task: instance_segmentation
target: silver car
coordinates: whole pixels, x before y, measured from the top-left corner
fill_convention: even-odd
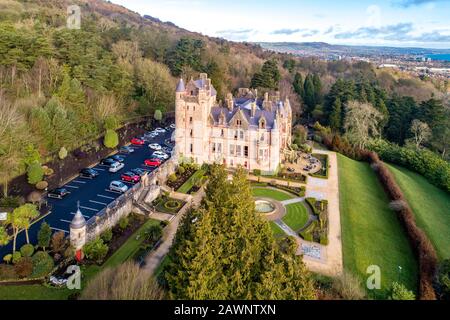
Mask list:
[[[114,173],[118,172],[119,171],[123,168],[124,168],[124,163],[116,162],[115,162],[111,164],[109,168],[109,172]]]
[[[121,192],[119,193],[124,193],[128,190],[128,186],[123,183],[120,181],[112,181],[110,184],[109,189],[112,191]]]

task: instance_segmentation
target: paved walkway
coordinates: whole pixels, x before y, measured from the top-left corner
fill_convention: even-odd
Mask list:
[[[191,202],[186,204],[180,211],[172,220],[170,224],[164,229],[164,232],[161,245],[154,251],[153,251],[146,257],[144,269],[150,273],[153,274],[163,259],[169,251],[174,239],[177,230],[180,222],[185,213],[193,206],[197,206],[201,201],[204,195],[204,190],[202,189],[197,192],[197,194],[192,198]]]
[[[339,196],[338,173],[337,157],[335,152],[314,149],[313,153],[327,154],[329,158],[329,175],[328,179],[324,179],[308,177],[307,190],[307,197],[313,196],[319,199],[328,199],[329,240],[329,244],[325,246],[305,241],[299,237],[296,238],[299,244],[299,249],[298,254],[304,254],[304,261],[308,268],[312,271],[332,276],[340,275],[343,271],[343,261],[341,235],[340,210],[339,205]],[[320,250],[320,260],[312,257]]]
[[[299,198],[295,198],[287,200],[281,201],[281,205],[282,203],[285,207],[287,205],[296,203],[301,202],[305,200],[305,197],[297,197]]]

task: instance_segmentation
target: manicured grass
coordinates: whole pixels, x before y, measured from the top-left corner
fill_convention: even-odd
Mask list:
[[[201,169],[199,169],[176,191],[178,192],[187,194],[189,192],[193,186],[195,180],[200,178],[204,176],[205,175],[205,171]]]
[[[376,265],[380,267],[381,273],[381,290],[368,290],[370,298],[386,298],[392,282],[399,281],[405,285],[411,290],[417,291],[418,273],[417,269],[418,265],[405,233],[397,219],[396,215],[389,207],[389,201],[374,173],[368,163],[355,161],[338,154],[340,207],[344,267],[349,271],[360,277],[364,285],[369,275],[365,272],[369,266]],[[399,266],[403,267],[400,275]]]
[[[273,199],[278,201],[282,201],[294,198],[289,194],[285,192],[269,188],[254,187],[253,189],[252,187],[252,193],[254,197],[261,197]]]
[[[154,224],[159,224],[160,222],[154,219],[150,219],[145,223],[110,257],[102,266],[92,265],[81,268],[82,280],[82,288],[84,288],[88,281],[99,272],[108,267],[114,267],[126,261],[135,254],[144,240],[143,233],[147,228]],[[0,300],[14,300],[18,299],[23,300],[67,300],[70,295],[76,293],[77,291],[64,288],[53,288],[40,285],[25,285],[23,286],[0,286]],[[138,239],[135,238],[139,235]]]
[[[304,205],[300,202],[301,203],[296,203],[287,205],[286,208],[286,214],[282,219],[285,224],[295,231],[297,231],[304,227],[307,222],[308,222],[309,216],[307,211]]]
[[[422,176],[418,174],[401,167],[392,165],[387,165],[394,175],[397,181],[414,213],[417,224],[427,235],[434,246],[440,259],[450,258],[450,194],[438,188],[431,184]]]
[[[275,237],[282,237],[286,235],[285,233],[275,222],[271,221],[269,222],[270,226],[270,227]]]

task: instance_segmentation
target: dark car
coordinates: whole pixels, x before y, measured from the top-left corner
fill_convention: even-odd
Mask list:
[[[135,174],[136,173],[131,172],[127,172],[123,174],[122,173],[121,178],[122,180],[127,182],[136,183],[140,181],[140,176]]]
[[[117,161],[111,158],[107,158],[102,160],[101,160],[100,164],[107,166],[111,166],[112,164],[117,162]]]
[[[80,171],[80,177],[88,178],[92,179],[98,176],[99,174],[99,172],[91,168],[85,168]]]
[[[133,173],[141,177],[145,175],[146,173],[146,171],[139,168],[134,169],[130,170]]]
[[[71,193],[66,189],[64,188],[57,188],[48,192],[48,197],[51,198],[56,198],[61,199]]]
[[[286,169],[288,170],[287,171],[292,173],[295,172],[295,169],[290,167]]]
[[[113,159],[114,161],[119,162],[121,163],[125,161],[125,158],[123,156],[117,155],[113,155],[109,157],[109,159]]]
[[[133,153],[135,150],[129,146],[122,146],[119,150],[120,153],[127,154]]]

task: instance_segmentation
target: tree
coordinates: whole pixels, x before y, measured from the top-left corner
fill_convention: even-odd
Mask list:
[[[114,130],[108,129],[106,132],[104,139],[104,145],[108,148],[112,148],[110,149],[117,147],[117,146],[119,143],[119,139],[118,135]]]
[[[204,48],[204,44],[202,40],[192,39],[193,38],[182,37],[177,43],[174,48],[169,51],[166,58],[166,62],[170,69],[173,75],[179,77],[187,66],[197,71],[200,71],[201,67],[201,55]]]
[[[178,231],[170,255],[170,263],[166,270],[165,274],[171,297],[178,299],[312,299],[315,294],[310,276],[300,258],[291,250],[283,251],[274,240],[269,226],[265,220],[255,213],[254,201],[245,171],[241,168],[237,170],[231,182],[227,178],[228,174],[222,166],[213,164],[203,203],[199,210],[188,213]]]
[[[58,153],[58,155],[59,159],[63,160],[67,157],[68,153],[67,149],[63,146],[64,147],[61,147]]]
[[[317,73],[315,73],[312,80],[314,87],[314,101],[316,105],[322,103],[322,85],[321,80]]]
[[[49,246],[51,238],[52,232],[49,224],[45,222],[43,222],[40,227],[40,229],[38,233],[38,246],[42,248],[43,248],[44,252],[48,246]]]
[[[444,259],[440,264],[438,270],[437,281],[439,293],[442,299],[446,300],[450,300],[450,259]]]
[[[275,59],[271,59],[264,62],[264,63],[260,72],[255,73],[252,79],[251,84],[252,88],[258,88],[258,87],[270,89],[275,90],[278,88],[278,84],[281,78],[281,76],[278,68],[278,64]]]
[[[412,121],[411,128],[410,130],[414,137],[413,137],[416,148],[420,148],[424,142],[425,144],[431,136],[432,132],[427,123],[423,122],[419,120],[416,119]]]
[[[20,223],[20,227],[24,229],[25,230],[26,240],[29,245],[29,239],[28,230],[30,226],[32,221],[38,217],[39,217],[40,213],[37,209],[36,205],[32,204],[25,204],[13,210],[13,215],[20,217],[19,219]]]
[[[342,117],[341,119],[342,111],[342,106],[341,101],[338,97],[334,102],[333,104],[332,111],[329,118],[329,123],[331,128],[337,131],[340,131],[342,127]]]
[[[304,86],[304,93],[303,100],[307,107],[306,111],[310,114],[314,109],[316,105],[316,99],[315,88],[313,80],[313,76],[309,73],[305,79]]]
[[[66,242],[65,235],[63,231],[61,231],[53,234],[51,238],[51,249],[52,249],[54,253],[58,253],[60,254],[65,250],[66,246]]]
[[[162,116],[162,114],[161,110],[157,109],[156,109],[154,113],[154,119],[159,122],[161,122],[163,114]]]
[[[15,209],[14,209],[12,213],[8,215],[7,224],[10,224],[12,228],[13,232],[13,251],[15,254],[16,250],[16,244],[17,236],[20,230],[26,226],[26,219],[23,214],[23,211],[17,208]]]
[[[30,165],[29,165],[27,169],[28,183],[33,185],[43,180],[44,175],[44,171],[41,164],[37,162],[35,162]]]
[[[96,262],[97,264],[101,264],[106,256],[109,250],[108,245],[104,243],[104,241],[100,238],[98,238],[86,244],[83,249],[86,256],[86,257],[92,261]]]
[[[122,264],[114,268],[108,268],[104,270],[92,279],[88,283],[81,296],[80,300],[162,300],[164,297],[164,292],[153,278],[151,278],[147,272],[139,267],[139,265],[131,261]]]
[[[9,242],[9,236],[6,230],[3,226],[0,226],[0,246],[6,246]]]
[[[162,229],[160,225],[158,224],[154,224],[156,225],[152,225],[145,231],[145,235],[147,239],[154,242],[160,239],[162,235]]]
[[[355,101],[350,101],[346,108],[346,114],[344,122],[344,128],[349,141],[358,147],[362,149],[367,145],[371,137],[378,137],[380,133],[379,123],[383,119],[382,114],[371,105],[367,103],[362,103]]]
[[[393,282],[391,290],[390,299],[395,300],[415,300],[416,298],[414,293],[406,288],[404,285],[396,282]]]
[[[294,89],[295,92],[301,97],[305,96],[304,95],[304,84],[302,76],[299,72],[297,72],[294,77],[293,85]]]

